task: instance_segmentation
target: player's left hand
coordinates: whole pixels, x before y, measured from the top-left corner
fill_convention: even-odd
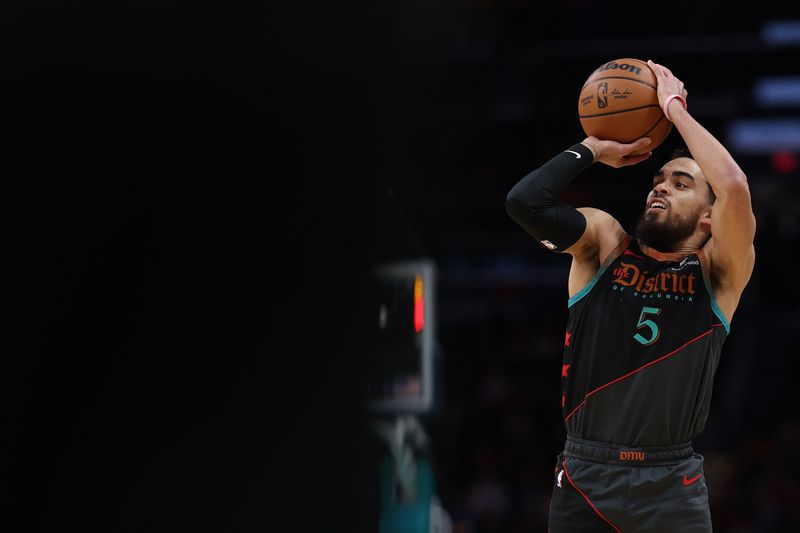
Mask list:
[[[680,95],[685,99],[688,94],[684,86],[684,82],[679,79],[666,67],[656,63],[651,60],[647,60],[648,64],[655,75],[657,83],[657,94],[659,105],[663,108],[664,101],[670,96],[675,95]]]

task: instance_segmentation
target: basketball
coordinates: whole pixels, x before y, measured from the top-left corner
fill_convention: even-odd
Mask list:
[[[623,58],[607,62],[595,70],[587,79],[580,92],[578,106],[580,123],[587,136],[593,136],[603,140],[611,140],[623,143],[629,143],[646,136],[651,138],[652,143],[643,149],[634,152],[630,155],[639,155],[653,150],[663,142],[672,129],[672,124],[665,116],[658,102],[656,77],[645,61],[632,58]]]

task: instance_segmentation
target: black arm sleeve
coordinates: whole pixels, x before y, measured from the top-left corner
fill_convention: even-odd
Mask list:
[[[572,179],[592,165],[593,161],[593,154],[590,149],[582,144],[576,144],[558,155],[520,180],[507,195],[505,206],[508,215],[547,248],[554,251],[563,251],[579,240],[586,228],[586,218],[572,206],[559,201]]]

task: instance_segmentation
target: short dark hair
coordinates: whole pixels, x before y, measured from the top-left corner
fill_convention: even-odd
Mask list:
[[[684,157],[694,159],[691,153],[688,148],[684,147],[679,147],[674,149],[671,153],[667,162],[671,161],[678,158]]]
[[[667,162],[671,161],[675,159],[684,157],[687,158],[694,159],[689,149],[685,147],[680,147],[673,149],[667,161]],[[716,196],[710,184],[706,179],[708,190],[708,196],[709,202],[713,205],[716,199]]]

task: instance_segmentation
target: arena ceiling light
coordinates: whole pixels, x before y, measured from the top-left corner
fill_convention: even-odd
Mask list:
[[[783,118],[779,119],[745,119],[733,121],[728,125],[727,136],[727,144],[735,152],[750,154],[771,154],[780,150],[800,152],[800,118]]]
[[[764,42],[770,45],[776,46],[796,44],[800,44],[800,20],[776,20],[765,23],[761,29],[761,37]]]
[[[753,90],[753,98],[758,105],[764,107],[791,107],[800,106],[800,76],[788,76],[784,77],[766,77],[756,80]]]

